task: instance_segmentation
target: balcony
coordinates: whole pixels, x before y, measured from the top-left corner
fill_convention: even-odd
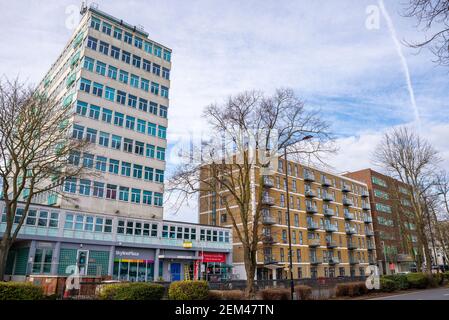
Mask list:
[[[332,184],[331,180],[324,177],[323,177],[321,181],[323,187],[328,187],[332,185]]]
[[[317,265],[322,263],[322,261],[316,257],[310,257],[310,264],[313,265]]]
[[[318,224],[312,221],[309,221],[307,225],[307,229],[310,231],[314,231],[319,229],[320,228]]]
[[[371,210],[371,208],[369,204],[365,203],[362,204],[362,209],[365,210]]]
[[[366,223],[372,223],[372,218],[369,216],[364,216],[363,220],[365,224]]]
[[[354,215],[348,211],[346,211],[345,213],[344,211],[344,216],[345,220],[354,220]]]
[[[308,242],[309,247],[318,247],[322,244],[320,244],[320,239],[309,239]]]
[[[272,178],[268,176],[263,176],[263,186],[269,188],[270,188],[274,187],[274,182]]]
[[[346,227],[345,230],[346,234],[351,235],[356,234],[357,232],[355,228],[353,227]]]
[[[340,262],[338,258],[339,257],[332,257],[328,258],[328,264],[331,265],[339,264]]]
[[[323,200],[326,201],[335,201],[334,197],[333,196],[333,195],[326,193],[323,195]]]
[[[277,259],[276,259],[272,256],[264,256],[264,264],[267,265],[277,264],[278,263]]]
[[[305,192],[305,196],[311,198],[316,197],[316,195],[314,191],[310,189],[311,190],[306,190]]]
[[[346,185],[343,185],[341,190],[343,191],[341,192],[351,192],[351,190],[350,186],[345,184]]]
[[[270,206],[274,205],[275,201],[274,203],[274,198],[270,196],[263,196],[262,199],[262,204],[266,205],[270,205]]]
[[[274,243],[274,238],[271,236],[266,235],[262,237],[262,243],[268,245],[270,245]]]
[[[365,234],[368,236],[374,236],[374,231],[370,230],[366,230]]]
[[[331,217],[335,215],[334,211],[333,210],[329,208],[325,208],[323,211],[324,216]]]
[[[305,181],[314,182],[315,180],[314,174],[310,172],[306,171],[304,175],[304,179]]]
[[[317,207],[315,206],[307,206],[306,208],[306,212],[310,214],[314,214],[318,213]]]
[[[332,224],[325,224],[324,229],[327,232],[336,232],[338,231],[338,227],[336,225]]]
[[[343,198],[343,205],[348,206],[353,206],[353,204],[352,200],[351,200],[347,198]]]
[[[270,215],[269,214],[267,215],[264,214],[262,217],[262,223],[265,225],[272,225],[276,223],[276,219]]]
[[[375,250],[375,248],[374,244],[373,244],[369,242],[367,244],[367,249],[370,251]]]
[[[365,198],[369,197],[369,192],[367,190],[363,190],[361,194],[362,197]]]
[[[348,242],[347,246],[348,250],[354,250],[358,248],[356,244],[351,242]]]
[[[376,260],[375,262],[374,258],[369,258],[368,262],[369,262],[370,265],[376,265]]]
[[[332,249],[337,248],[338,246],[337,242],[333,241],[327,241],[326,244],[327,248]]]
[[[358,260],[354,259],[356,258],[350,257],[349,260],[349,264],[351,265],[355,265],[359,263]]]

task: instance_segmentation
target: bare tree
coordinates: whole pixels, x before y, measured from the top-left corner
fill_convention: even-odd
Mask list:
[[[211,198],[216,203],[221,203],[233,226],[234,239],[242,244],[247,281],[246,291],[249,298],[254,297],[254,281],[256,269],[256,258],[261,238],[262,199],[266,196],[261,188],[254,185],[263,186],[263,174],[259,174],[262,168],[269,169],[275,157],[277,166],[277,152],[287,147],[289,157],[295,157],[300,155],[319,160],[319,153],[335,151],[328,124],[320,118],[318,113],[306,110],[302,101],[289,89],[277,89],[273,96],[266,97],[260,92],[253,91],[245,92],[229,97],[225,103],[209,105],[204,111],[204,116],[211,127],[211,137],[216,137],[219,141],[202,142],[199,162],[190,155],[190,162],[179,166],[170,180],[168,191],[181,194],[181,203],[193,195],[199,193],[201,202]],[[313,139],[303,139],[313,135]]]
[[[422,138],[407,127],[394,128],[391,132],[386,133],[376,149],[373,156],[375,163],[384,168],[385,171],[393,177],[410,186],[412,193],[411,198],[415,216],[414,218],[417,228],[418,242],[419,248],[422,248],[426,262],[426,268],[427,272],[431,272],[431,257],[428,242],[426,235],[426,214],[424,206],[424,197],[425,193],[432,184],[432,174],[436,165],[439,161],[438,153],[431,144]],[[417,267],[420,268],[419,262]]]
[[[6,227],[1,238],[0,247],[0,280],[3,280],[8,253],[18,234],[25,220],[30,206],[37,196],[42,196],[48,193],[59,193],[61,185],[66,178],[76,177],[82,174],[84,167],[68,166],[67,161],[72,151],[77,150],[83,152],[88,146],[88,142],[76,139],[70,139],[72,111],[70,107],[62,107],[60,102],[48,98],[45,93],[26,87],[16,79],[14,82],[6,81],[0,84],[0,180],[2,181],[1,200],[5,203]],[[17,208],[20,203],[23,207],[22,214],[16,216]]]
[[[409,46],[416,48],[428,47],[435,56],[438,64],[446,66],[449,66],[449,0],[409,0],[408,4],[405,10],[405,16],[417,18],[418,26],[423,26],[423,30],[431,32],[431,36],[425,39],[424,41],[416,43],[408,43]]]

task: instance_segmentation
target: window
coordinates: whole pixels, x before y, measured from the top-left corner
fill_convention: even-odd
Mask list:
[[[141,110],[147,112],[148,106],[148,101],[144,99],[140,98],[139,99],[139,110]]]
[[[153,102],[150,102],[149,107],[149,112],[155,115],[157,115],[158,106],[157,103]]]
[[[391,213],[392,211],[390,206],[389,205],[385,205],[380,203],[377,203],[375,204],[376,210],[388,213]]]
[[[151,205],[152,201],[152,193],[153,192],[144,190],[143,192],[143,196],[142,203],[147,205]]]
[[[131,163],[126,162],[122,161],[121,168],[121,175],[129,177],[131,176]]]
[[[138,165],[134,164],[133,167],[133,177],[136,178],[141,179],[142,177],[142,168],[144,168],[140,165]]]
[[[372,176],[372,181],[373,183],[383,187],[387,187],[387,183],[382,179],[374,176]]]
[[[145,134],[146,128],[146,121],[141,119],[138,119],[137,122],[137,131],[141,133]]]
[[[388,193],[384,192],[380,190],[374,189],[374,194],[376,197],[388,200],[389,198],[389,197]]]
[[[141,62],[141,57],[134,55],[133,54],[132,65],[136,67],[136,68],[140,68]]]
[[[102,54],[108,55],[109,49],[109,44],[105,42],[101,41],[100,40],[99,51],[99,52],[104,53]]]
[[[168,80],[170,79],[170,70],[166,68],[162,68],[162,77]]]
[[[156,136],[156,124],[149,122],[148,122],[147,126],[147,131],[148,135],[152,136]]]
[[[161,69],[160,65],[158,65],[154,63],[153,62],[152,70],[153,74],[158,75],[156,76],[160,76],[160,73]]]
[[[171,61],[171,52],[168,51],[164,49],[163,54],[163,59],[169,62]]]
[[[93,71],[94,63],[95,60],[91,58],[87,57],[84,57],[84,62],[83,67],[88,70],[91,71]]]
[[[120,150],[121,148],[121,137],[116,135],[112,135],[111,146],[114,149]]]
[[[115,90],[114,88],[106,87],[105,93],[105,97],[107,100],[114,101],[115,99]]]
[[[119,81],[124,83],[127,84],[128,82],[128,72],[121,70],[120,69],[119,76]]]
[[[161,96],[167,98],[168,98],[169,93],[169,89],[167,87],[163,86],[161,86]]]
[[[142,44],[143,42],[141,38],[137,37],[136,36],[134,40],[134,44],[137,48],[142,49]]]
[[[76,113],[83,116],[86,116],[87,112],[87,108],[88,104],[84,102],[80,101],[77,101],[76,109]]]
[[[153,158],[155,157],[155,146],[150,144],[146,144],[146,157]]]
[[[81,139],[83,138],[84,128],[83,126],[78,125],[74,124],[73,127],[72,137],[77,139]]]
[[[144,151],[144,143],[142,142],[136,141],[135,144],[135,153],[139,155],[143,155]]]
[[[76,193],[76,181],[78,181],[74,178],[66,178],[64,184],[64,192],[75,193]]]
[[[118,174],[119,170],[119,162],[118,160],[110,159],[109,160],[109,172],[111,173]]]
[[[91,81],[83,78],[81,78],[80,83],[80,90],[86,92],[86,93],[90,93],[91,83]]]
[[[120,49],[118,47],[112,46],[111,47],[111,54],[110,54],[113,58],[118,60],[120,56]]]
[[[135,108],[136,108],[137,104],[137,97],[133,95],[129,94],[128,97],[128,106]]]
[[[102,32],[108,35],[111,35],[112,27],[111,25],[105,22],[103,22],[102,25]]]
[[[89,196],[90,194],[90,188],[91,182],[90,180],[80,179],[79,192],[80,196],[81,195]]]
[[[90,27],[96,30],[99,30],[100,26],[100,20],[98,18],[94,17],[93,18],[92,16],[91,21]]]
[[[130,116],[126,116],[126,119],[125,126],[127,129],[134,130],[135,126],[135,118]]]
[[[123,126],[124,118],[124,114],[116,112],[114,114],[114,125],[120,126],[121,127]],[[118,93],[119,94],[120,90]]]
[[[103,85],[98,83],[94,82],[92,94],[98,96],[98,97],[102,97],[103,91]]]
[[[130,84],[132,87],[139,88],[139,77],[133,74],[131,74]]]
[[[153,177],[154,169],[150,167],[145,167],[144,170],[144,180],[149,181],[153,181]]]
[[[136,203],[140,203],[141,201],[141,190],[139,189],[132,188],[131,191],[131,202]]]
[[[89,108],[89,118],[96,119],[94,120],[99,120],[100,111],[100,107],[96,106],[91,104]]]
[[[160,193],[156,193],[155,191],[154,196],[154,205],[157,206],[162,206],[163,204],[163,195]]]
[[[105,76],[106,72],[106,64],[102,62],[98,61],[96,63],[96,73],[101,74],[99,75]]]
[[[80,152],[76,151],[71,151],[68,159],[68,163],[73,165],[78,166],[80,163]]]
[[[132,34],[131,34],[127,32],[125,32],[124,37],[124,41],[127,43],[131,45],[132,43]]]
[[[147,92],[149,91],[149,80],[142,78],[141,81],[141,89]]]
[[[93,154],[85,153],[83,155],[83,166],[89,168],[93,168],[94,164],[94,156]]]
[[[158,95],[159,93],[159,84],[155,83],[156,82],[151,82],[151,93],[156,94],[154,95]]]
[[[86,135],[86,140],[92,143],[95,143],[96,141],[97,130],[89,128],[87,128]]]
[[[109,139],[110,133],[100,132],[99,139],[99,145],[106,147],[109,147]]]
[[[117,195],[117,185],[107,184],[106,191],[106,198],[109,199],[116,199]]]
[[[122,185],[119,189],[119,200],[122,201],[129,201],[129,188],[127,187],[122,187]]]
[[[117,68],[112,66],[108,66],[108,77],[115,80],[117,79]]]
[[[106,172],[107,162],[107,158],[102,156],[96,156],[96,170],[104,172]]]
[[[133,140],[126,138],[124,138],[124,149],[123,151],[127,152],[132,153],[133,147]]]
[[[151,72],[151,62],[145,59],[143,59],[143,62],[142,67],[145,71],[150,72]]]
[[[163,118],[167,118],[167,107],[163,106],[160,106],[159,111],[159,116]]]
[[[164,139],[166,139],[166,127],[159,125],[158,128],[158,137]]]
[[[114,30],[113,37],[119,40],[121,40],[122,36],[122,30],[118,28],[115,27]]]
[[[144,43],[144,48],[145,52],[152,54],[152,50],[153,52],[152,47],[153,49],[152,43],[150,43],[146,41]]]
[[[96,51],[97,45],[98,40],[97,39],[90,36],[89,35],[87,42],[87,47],[95,51]]]
[[[158,182],[163,183],[164,181],[164,171],[159,169],[156,169],[155,172],[155,181]]]
[[[165,148],[159,147],[157,147],[157,159],[160,160],[164,161],[165,159]]]
[[[131,54],[128,52],[123,50],[122,53],[122,61],[128,64],[130,64],[130,60]]]
[[[155,45],[154,48],[154,55],[158,57],[161,57],[162,55],[162,48],[158,46]]]

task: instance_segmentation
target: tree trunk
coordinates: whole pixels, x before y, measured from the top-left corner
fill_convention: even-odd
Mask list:
[[[256,252],[252,253],[250,249],[244,249],[244,260],[247,279],[246,282],[246,288],[245,293],[247,298],[251,300],[256,298],[255,297],[255,293],[256,294],[254,286],[255,270],[255,259],[252,258],[253,254],[257,254]]]
[[[0,242],[0,281],[4,281],[4,275],[5,277],[7,259],[9,251],[11,246],[11,242],[7,239],[5,239],[3,238]]]

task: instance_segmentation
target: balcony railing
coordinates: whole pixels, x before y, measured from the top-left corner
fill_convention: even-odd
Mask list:
[[[372,218],[369,216],[364,216],[363,221],[366,223],[372,223]]]
[[[351,235],[355,234],[357,233],[355,228],[351,227],[346,227],[345,230],[346,234]]]
[[[375,250],[375,248],[374,244],[368,242],[367,245],[367,249],[370,250]]]
[[[271,225],[276,223],[276,219],[270,215],[263,215],[262,218],[262,223],[266,225]]]
[[[312,247],[316,247],[320,246],[320,239],[309,239],[308,242],[309,246]]]
[[[265,244],[273,244],[274,242],[274,238],[271,236],[266,235],[262,237],[262,242]]]
[[[363,190],[361,194],[361,196],[365,198],[368,197],[369,197],[369,192],[367,190]]]
[[[369,258],[368,263],[371,265],[375,265],[376,263],[375,259],[373,258]]]
[[[304,175],[304,180],[307,181],[314,182],[315,180],[314,174],[310,172],[306,171]]]
[[[264,259],[264,264],[267,265],[276,264],[278,263],[277,259],[274,258],[276,257],[270,256],[265,256]]]
[[[306,208],[306,212],[312,214],[318,213],[317,207],[315,206],[307,206]]]
[[[316,223],[312,221],[309,221],[307,224],[308,231],[309,230],[311,231],[319,229],[319,225]]]
[[[371,208],[369,204],[365,203],[362,204],[362,209],[365,210],[371,210]]]
[[[347,220],[354,220],[354,215],[351,213],[347,211],[345,212],[344,213],[344,218]]]
[[[333,265],[338,264],[340,263],[340,259],[339,261],[338,257],[331,257],[329,258],[328,259],[328,264]]]
[[[270,196],[263,196],[262,199],[262,204],[267,205],[274,205],[274,198]]]
[[[365,232],[367,236],[374,236],[374,231],[370,230],[366,230],[366,232]]]
[[[329,208],[325,208],[323,211],[324,216],[330,217],[335,215],[334,211],[333,210]]]
[[[305,192],[305,196],[311,198],[316,197],[316,195],[314,191],[312,190],[306,190]]]
[[[353,206],[353,204],[352,200],[351,200],[347,198],[343,198],[343,205],[348,206]]]
[[[310,257],[310,264],[313,265],[317,265],[322,263],[322,261],[316,257],[312,257],[314,256]]]
[[[342,192],[351,192],[351,189],[349,185],[343,185],[342,188]]]
[[[338,247],[338,246],[337,242],[333,241],[327,241],[326,244],[327,248],[332,249]]]
[[[321,181],[323,187],[328,187],[332,185],[332,183],[330,179],[323,177]]]
[[[328,232],[336,232],[338,231],[338,227],[336,225],[332,224],[325,224],[324,227],[325,231]]]
[[[335,200],[332,194],[324,193],[323,196],[323,200],[326,201],[335,201]]]
[[[348,250],[354,250],[358,248],[358,247],[355,243],[349,242],[347,245]]]
[[[264,176],[263,179],[263,186],[269,188],[275,187],[274,186],[274,182],[272,178],[268,176]]]
[[[359,262],[358,260],[352,257],[350,257],[349,260],[349,264],[352,265],[358,264]]]

